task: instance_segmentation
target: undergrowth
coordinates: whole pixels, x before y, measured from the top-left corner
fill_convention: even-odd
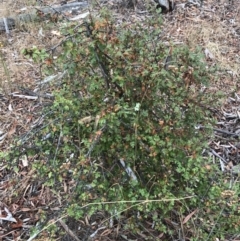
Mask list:
[[[161,21],[157,16],[140,23],[117,26],[109,13],[102,11],[100,17],[91,17],[81,25],[71,25],[62,29],[62,34],[67,37],[58,48],[61,48],[61,53],[56,60],[51,59],[50,53],[44,72],[50,75],[60,70],[67,70],[68,76],[56,87],[54,104],[47,109],[44,123],[32,132],[32,137],[24,141],[19,141],[19,145],[11,155],[15,155],[15,162],[11,157],[11,165],[17,164],[19,156],[25,154],[35,158],[31,166],[39,172],[37,177],[54,190],[60,189],[63,182],[73,181],[75,184],[71,191],[65,198],[68,204],[66,210],[69,216],[80,219],[86,215],[90,216],[99,210],[105,211],[110,218],[121,223],[122,217],[129,218],[124,227],[138,233],[144,220],[149,219],[155,223],[154,228],[168,237],[187,237],[191,240],[207,240],[224,237],[226,233],[233,233],[239,231],[238,211],[234,203],[237,199],[237,191],[229,197],[222,198],[222,192],[227,189],[217,170],[202,153],[207,147],[207,140],[211,134],[210,127],[212,123],[210,108],[216,104],[218,96],[214,94],[210,95],[205,91],[216,71],[207,67],[201,49],[190,49],[186,46],[165,45],[161,39]],[[46,58],[46,51],[39,50],[35,56],[41,62],[42,52]],[[226,200],[231,200],[231,209]]]

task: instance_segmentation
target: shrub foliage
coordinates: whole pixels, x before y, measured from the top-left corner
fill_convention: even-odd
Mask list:
[[[214,98],[207,95],[203,87],[207,85],[212,77],[212,70],[207,67],[200,49],[191,50],[186,46],[167,45],[162,40],[161,21],[154,17],[143,22],[117,26],[108,14],[104,11],[100,17],[91,17],[80,26],[69,26],[61,31],[67,36],[60,47],[61,53],[53,64],[45,67],[49,74],[57,70],[66,70],[68,75],[56,90],[54,103],[47,111],[45,125],[34,135],[35,149],[27,150],[29,155],[39,153],[33,165],[46,180],[46,184],[56,189],[56,184],[65,180],[74,179],[76,186],[69,197],[68,213],[76,219],[86,214],[90,215],[97,210],[104,210],[117,219],[123,213],[127,215],[137,210],[144,217],[152,217],[156,222],[156,228],[168,234],[166,218],[180,218],[175,214],[187,215],[191,210],[205,206],[212,202],[219,211],[214,203],[220,192],[218,188],[208,188],[213,181],[207,168],[207,160],[202,155],[209,132],[198,128],[199,124],[206,126],[210,124],[208,108]],[[206,227],[198,235],[203,238],[211,231],[211,224],[205,223]],[[137,221],[133,227],[137,229]]]

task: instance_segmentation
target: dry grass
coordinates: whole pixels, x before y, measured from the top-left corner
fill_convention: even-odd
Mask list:
[[[52,35],[51,31],[46,29],[46,22],[36,23],[31,22],[29,23],[19,23],[16,29],[12,30],[10,36],[7,36],[3,33],[1,33],[1,41],[3,45],[1,49],[3,60],[7,68],[10,78],[6,74],[6,72],[1,63],[0,68],[0,85],[5,93],[9,93],[15,90],[20,86],[31,87],[35,81],[42,77],[40,74],[40,70],[39,66],[28,60],[22,55],[21,51],[26,48],[30,48],[33,46],[40,48],[47,48],[57,43],[58,39],[56,36]],[[34,5],[37,6],[35,1],[10,1],[1,5],[0,18],[5,17],[13,16],[17,14],[27,13]],[[53,28],[58,28],[57,23]]]
[[[10,35],[8,37],[5,33],[1,33],[1,42],[2,46],[0,50],[0,92],[4,97],[0,103],[0,113],[1,117],[0,122],[0,133],[4,133],[7,134],[4,139],[0,141],[1,150],[8,149],[14,138],[28,131],[33,123],[38,119],[37,111],[41,108],[41,104],[37,101],[15,98],[11,96],[11,93],[16,92],[21,93],[20,88],[22,87],[34,90],[36,86],[36,82],[42,80],[44,77],[41,72],[41,66],[26,58],[21,52],[23,49],[35,46],[39,48],[47,48],[54,45],[60,41],[57,36],[52,34],[50,29],[46,27],[47,22],[37,23],[30,22],[23,25],[19,25],[14,29],[10,31]],[[32,8],[31,1],[11,1],[0,3],[0,18],[4,17],[13,16]],[[53,29],[58,27],[57,23]]]

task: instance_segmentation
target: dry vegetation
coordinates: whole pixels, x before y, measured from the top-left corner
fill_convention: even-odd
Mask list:
[[[203,47],[209,65],[217,64],[220,66],[221,78],[210,86],[209,90],[221,90],[226,93],[226,97],[223,101],[224,110],[235,114],[239,106],[238,106],[236,94],[240,94],[239,88],[240,62],[240,6],[237,1],[233,1],[230,5],[228,0],[205,0],[203,8],[189,7],[183,7],[184,0],[177,0],[178,9],[163,16],[164,23],[163,34],[163,38],[166,43],[177,43],[181,44],[186,43],[193,49],[198,45]],[[45,105],[45,100],[40,99],[36,100],[30,100],[12,95],[13,93],[27,95],[23,92],[22,88],[33,91],[38,88],[38,82],[46,77],[41,71],[41,66],[25,58],[21,52],[24,48],[28,48],[34,46],[47,49],[61,41],[61,37],[56,34],[55,30],[58,30],[60,23],[52,23],[46,22],[35,23],[19,24],[16,29],[11,30],[9,37],[4,32],[0,35],[2,46],[0,50],[0,141],[1,151],[8,150],[15,138],[27,133],[31,128],[39,119],[41,108]],[[21,220],[29,218],[36,221],[40,220],[42,209],[53,203],[56,209],[61,205],[61,197],[57,194],[53,194],[48,188],[44,187],[41,191],[41,196],[37,198],[28,199],[27,195],[32,188],[36,185],[31,182],[33,172],[27,172],[23,165],[27,165],[23,160],[18,174],[14,173],[14,170],[7,170],[4,162],[0,162],[0,206],[2,211],[5,207],[14,214],[14,209],[18,209],[22,216]],[[21,1],[9,0],[0,2],[0,18],[15,15],[28,10],[38,3],[26,0]],[[119,9],[109,0],[109,4],[115,12],[114,15],[119,25],[124,21],[140,21],[144,18],[143,7],[143,3],[139,1],[136,11],[125,9]],[[0,240],[26,240],[19,237],[24,233],[13,228],[3,226],[1,222],[0,236]],[[220,110],[217,110],[219,120],[226,122],[226,118]],[[26,220],[25,231],[30,227],[35,225],[35,222],[29,223]],[[36,207],[35,213],[28,214],[29,206]],[[14,178],[17,175],[21,178],[21,183],[15,183]],[[46,1],[43,3],[48,4],[58,3],[61,1]],[[16,189],[22,193],[22,196],[15,197]],[[72,224],[68,224],[70,228],[75,231],[76,227]],[[47,240],[45,232],[42,233],[43,240]],[[72,238],[61,240],[76,240],[73,234]],[[46,89],[41,92],[51,92],[51,89]],[[106,237],[100,240],[115,240]],[[233,97],[236,101],[229,101],[229,97]],[[134,240],[144,240],[143,236]],[[16,213],[13,217],[20,218]],[[231,165],[238,164],[233,161]],[[19,227],[24,226],[19,222]],[[85,220],[87,226],[89,220]],[[109,235],[113,232],[109,230]],[[221,150],[221,146],[217,148]]]

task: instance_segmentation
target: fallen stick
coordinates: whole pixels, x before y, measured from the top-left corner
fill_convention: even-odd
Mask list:
[[[21,14],[14,17],[10,17],[0,18],[0,31],[4,31],[4,32],[8,29],[13,29],[16,27],[17,23],[35,21],[39,19],[39,17],[37,13],[39,11],[44,14],[64,13],[64,12],[68,11],[73,10],[77,11],[82,10],[88,7],[88,5],[87,1],[83,1],[85,2],[74,2],[62,5],[62,6],[57,5],[57,6],[37,7],[32,12],[24,14]]]

